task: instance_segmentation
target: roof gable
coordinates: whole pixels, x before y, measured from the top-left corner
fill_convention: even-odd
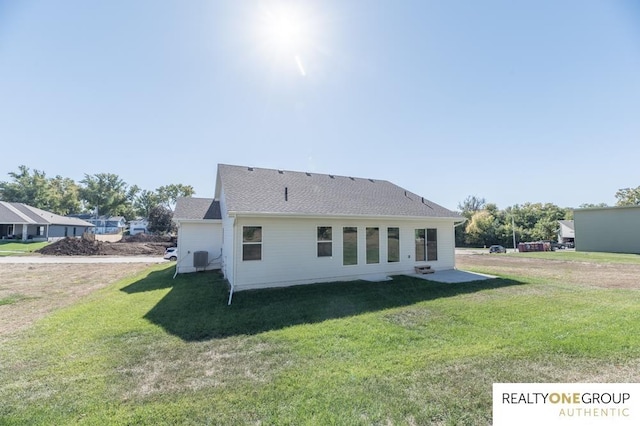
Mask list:
[[[574,221],[572,220],[559,220],[559,223],[564,226],[572,230],[574,230]]]
[[[23,224],[46,225],[63,225],[89,227],[94,225],[78,218],[62,216],[34,207],[21,203],[0,202],[0,222],[7,223]]]
[[[385,180],[380,180],[301,172],[246,167],[220,164],[218,168],[218,185],[224,193],[227,211],[233,213],[245,213],[311,215],[363,216],[437,217],[458,219],[462,217],[458,214]]]
[[[219,220],[222,218],[220,208],[220,204],[219,202],[209,198],[179,197],[176,201],[176,205],[173,217],[175,221],[184,220]]]

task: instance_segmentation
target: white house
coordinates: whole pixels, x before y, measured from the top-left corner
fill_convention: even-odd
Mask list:
[[[185,197],[178,199],[175,209],[173,219],[178,227],[178,256],[176,268],[178,273],[194,272],[198,270],[222,269],[221,253],[223,240],[222,231],[222,223],[220,209],[220,203],[214,199]],[[193,255],[197,252],[207,252],[205,266],[196,266],[196,260]]]
[[[227,165],[218,165],[215,199],[178,198],[174,219],[178,226],[178,259],[177,272],[188,272],[200,269],[220,268],[231,286],[231,293],[241,290],[311,283],[360,279],[381,280],[390,275],[414,273],[416,266],[430,266],[435,271],[455,268],[454,225],[465,220],[460,215],[387,181],[330,175]],[[206,266],[194,258],[195,251],[207,251]]]
[[[132,220],[128,222],[129,230],[129,234],[132,235],[136,235],[142,233],[147,233],[148,221],[147,219],[141,218],[142,219],[138,219]]]
[[[574,220],[559,220],[558,241],[560,243],[574,243],[575,239]]]

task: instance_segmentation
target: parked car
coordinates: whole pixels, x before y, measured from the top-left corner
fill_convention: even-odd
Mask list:
[[[506,248],[500,245],[491,245],[489,249],[489,253],[506,253]]]
[[[177,259],[177,247],[170,247],[165,250],[165,252],[163,258],[166,259],[173,261],[176,261]]]

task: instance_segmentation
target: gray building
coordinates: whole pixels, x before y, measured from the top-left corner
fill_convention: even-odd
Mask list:
[[[580,209],[574,210],[575,246],[577,251],[597,252],[630,253],[640,254],[640,206],[631,206],[627,207],[613,207]]]
[[[42,241],[53,240],[68,237],[80,237],[85,232],[89,231],[94,225],[78,218],[67,217],[59,215],[21,203],[15,203],[0,201],[0,239],[10,239],[26,241]]]

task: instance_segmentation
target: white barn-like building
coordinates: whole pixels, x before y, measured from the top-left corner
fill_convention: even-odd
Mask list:
[[[392,275],[415,273],[415,267],[430,265],[433,270],[446,270],[455,268],[454,225],[465,220],[460,215],[387,181],[321,174],[227,165],[218,165],[215,199],[193,198],[178,198],[173,220],[178,224],[178,273],[191,272],[201,269],[220,269],[231,286],[231,292],[252,289],[312,283],[361,279],[380,280]]]

